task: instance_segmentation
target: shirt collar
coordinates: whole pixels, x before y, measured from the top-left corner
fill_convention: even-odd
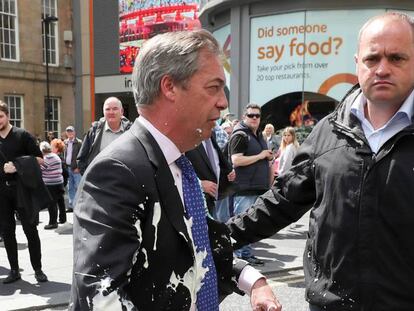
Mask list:
[[[147,120],[141,115],[138,118],[138,120],[150,133],[154,138],[159,146],[168,164],[169,165],[173,164],[182,154],[174,143],[166,136],[162,133],[156,128]]]
[[[393,117],[396,115],[404,115],[410,120],[412,120],[413,115],[414,111],[414,90],[413,90],[398,110]],[[367,99],[363,94],[361,91],[361,93],[356,99],[351,106],[351,113],[352,113],[361,121],[365,120],[364,108],[367,102]]]
[[[108,122],[106,121],[105,120],[104,131],[109,131],[113,133],[124,132],[124,127],[122,121],[120,123],[120,128],[116,131],[112,130],[109,126]]]

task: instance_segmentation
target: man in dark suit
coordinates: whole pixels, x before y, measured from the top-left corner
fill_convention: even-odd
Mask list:
[[[251,294],[252,307],[256,310],[282,310],[280,306],[263,277],[259,274],[250,281],[243,275],[258,273],[241,261],[232,270],[232,249],[227,227],[208,218],[202,202],[202,192],[190,164],[182,154],[209,137],[221,110],[228,107],[224,92],[225,78],[220,60],[218,43],[210,33],[204,30],[190,32],[168,33],[149,39],[141,49],[136,61],[133,76],[133,89],[140,116],[126,133],[102,151],[88,167],[81,182],[74,217],[74,267],[70,310],[218,310],[218,300],[237,289],[235,279],[240,289]],[[197,207],[189,198],[193,194]],[[189,185],[195,191],[189,192]]]
[[[231,165],[224,156],[217,143],[213,132],[210,138],[203,141],[202,143],[192,150],[186,152],[186,155],[191,162],[197,175],[200,180],[210,214],[215,216],[216,210],[216,202],[230,195],[232,190],[232,182],[235,178],[235,173]]]

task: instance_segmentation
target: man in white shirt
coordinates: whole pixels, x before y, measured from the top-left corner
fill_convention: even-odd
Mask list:
[[[74,273],[70,310],[120,310],[124,308],[131,310],[218,310],[218,302],[233,291],[244,291],[251,295],[251,303],[254,310],[281,310],[281,306],[274,296],[264,277],[243,261],[233,264],[232,248],[227,226],[208,218],[199,183],[191,166],[183,154],[209,137],[221,110],[228,106],[224,92],[225,78],[221,62],[219,44],[210,33],[204,30],[187,32],[168,33],[154,37],[146,42],[140,51],[133,74],[133,89],[140,116],[129,130],[100,153],[85,174],[81,184],[74,216]]]

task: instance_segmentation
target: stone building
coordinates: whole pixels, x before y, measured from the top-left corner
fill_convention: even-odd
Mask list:
[[[24,128],[41,139],[44,139],[48,130],[53,131],[56,137],[70,124],[74,124],[75,116],[75,84],[73,52],[74,51],[73,32],[72,0],[0,0],[0,99],[6,102],[10,106],[12,124]],[[45,53],[47,47],[49,54]],[[44,41],[47,36],[48,42]]]

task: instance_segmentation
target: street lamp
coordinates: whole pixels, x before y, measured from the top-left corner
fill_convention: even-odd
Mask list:
[[[45,52],[46,74],[46,85],[47,89],[46,98],[46,131],[44,132],[48,132],[50,129],[50,120],[51,108],[49,90],[49,45],[50,23],[53,23],[59,20],[56,16],[46,15],[42,17],[42,21],[44,25],[45,37]]]

